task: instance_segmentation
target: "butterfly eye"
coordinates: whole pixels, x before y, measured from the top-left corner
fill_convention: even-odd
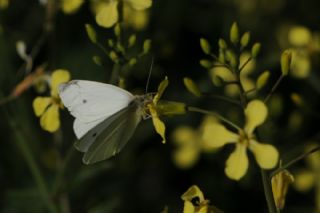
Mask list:
[[[97,135],[97,133],[95,133],[91,135],[93,136],[91,137],[96,137]]]
[[[87,103],[87,101],[88,100],[84,99],[82,101],[83,104]]]

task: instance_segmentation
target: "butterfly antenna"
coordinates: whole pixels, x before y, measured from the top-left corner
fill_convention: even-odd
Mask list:
[[[154,56],[152,56],[151,64],[150,67],[148,76],[145,90],[145,93],[147,93],[149,85],[150,80],[153,67],[154,61]]]

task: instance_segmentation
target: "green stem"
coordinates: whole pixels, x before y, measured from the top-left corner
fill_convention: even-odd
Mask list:
[[[203,93],[203,95],[209,98],[211,98],[224,101],[235,105],[240,106],[240,103],[239,105],[238,101],[232,99],[224,96],[216,95],[207,93]]]
[[[62,186],[64,178],[63,179],[67,166],[72,158],[75,152],[74,150],[75,150],[73,146],[70,146],[70,147],[66,155],[66,156],[63,161],[59,170],[56,175],[55,180],[53,184],[53,191],[52,189],[53,194],[57,194],[59,191],[61,186]]]
[[[211,115],[226,123],[227,124],[228,124],[239,131],[241,130],[241,128],[226,118],[215,112],[210,111],[195,107],[189,106],[188,105],[187,110],[191,112],[196,112],[204,114]]]
[[[120,75],[121,65],[116,63],[113,66],[112,73],[111,71],[111,76],[109,82],[111,84],[117,85],[116,84],[118,83],[119,73]]]
[[[262,177],[262,182],[265,196],[268,208],[269,213],[276,213],[278,212],[276,207],[273,195],[271,183],[271,178],[270,180],[269,176],[265,170],[261,169],[260,168],[260,172]],[[240,102],[244,110],[246,107],[248,102],[247,101],[247,93],[246,93],[242,84],[240,80],[240,72],[251,59],[249,58],[244,64],[244,65],[236,70],[235,75],[237,81],[239,82],[238,85],[240,92],[239,97],[240,95]],[[259,141],[259,134],[256,128],[256,136]]]
[[[265,197],[266,199],[269,212],[270,213],[277,213],[278,211],[275,205],[274,200],[271,184],[271,180],[270,180],[269,176],[265,170],[261,169],[260,170],[264,191]]]
[[[277,89],[281,82],[284,77],[284,75],[281,75],[273,86],[271,90],[266,97],[264,101],[266,103],[270,98],[276,90]]]
[[[30,150],[27,142],[22,134],[18,131],[17,132],[18,127],[17,124],[13,118],[9,116],[9,114],[6,109],[3,109],[4,113],[8,121],[11,128],[11,129],[15,130],[14,134],[18,147],[20,150],[22,154],[25,159],[28,166],[35,181],[42,199],[46,206],[49,212],[53,213],[57,213],[58,211],[55,205],[50,196],[49,192],[42,174]]]
[[[279,168],[272,172],[270,177],[272,177],[278,173],[288,168],[299,161],[303,159],[311,154],[320,150],[320,146],[316,147],[307,152],[306,152],[290,161],[287,163],[283,165]]]

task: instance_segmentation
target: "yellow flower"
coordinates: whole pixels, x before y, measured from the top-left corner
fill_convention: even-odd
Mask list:
[[[61,4],[62,2],[61,8],[62,6],[62,11],[66,14],[70,14],[76,12],[84,2],[84,0],[62,0]]]
[[[173,154],[173,158],[174,162],[178,167],[183,169],[187,169],[193,166],[198,160],[200,156],[202,150],[205,151],[212,151],[216,149],[209,146],[211,145],[206,143],[202,138],[202,129],[204,129],[206,125],[210,125],[211,123],[215,123],[218,121],[213,117],[206,117],[201,125],[199,129],[194,129],[190,127],[186,126],[182,126],[176,129],[173,133],[172,137],[177,147]]]
[[[118,6],[119,0],[95,0],[97,1],[93,1],[93,6],[96,16],[96,21],[98,25],[108,28],[111,27],[118,22],[119,16],[118,10]],[[123,2],[125,6],[136,11],[142,11],[152,6],[152,0],[124,0]]]
[[[277,150],[274,146],[268,144],[264,144],[257,141],[255,137],[254,132],[255,128],[260,125],[265,121],[267,117],[268,109],[262,101],[258,100],[254,100],[249,102],[245,110],[246,123],[244,128],[239,130],[238,134],[232,132],[226,129],[223,125],[218,123],[209,125],[204,129],[203,138],[206,141],[211,144],[212,147],[218,148],[223,146],[229,143],[235,144],[235,150],[231,154],[228,159],[226,163],[225,173],[230,179],[239,180],[246,174],[248,167],[249,161],[248,163],[247,149],[253,152],[255,158],[259,166],[264,169],[270,169],[275,167],[278,161],[279,154]]]
[[[58,85],[62,83],[68,82],[70,78],[70,73],[66,70],[59,69],[54,71],[51,76],[51,86],[50,84],[51,92],[51,96],[47,97],[36,97],[33,102],[33,108],[36,116],[41,118],[40,119],[40,124],[43,129],[52,133],[59,129],[60,125],[59,114],[59,108],[62,108],[61,102],[59,97],[58,94]]]
[[[213,206],[210,206],[210,201],[205,199],[203,194],[199,187],[195,185],[192,185],[181,197],[181,198],[184,202],[184,206],[183,213],[215,213],[222,212]]]
[[[163,93],[168,85],[169,82],[167,76],[160,84],[158,88],[158,90],[151,103],[150,102],[147,106],[151,115],[153,124],[156,131],[162,138],[163,141],[161,142],[165,143],[166,142],[165,135],[165,127],[164,123],[160,120],[158,111],[157,110],[157,105]]]

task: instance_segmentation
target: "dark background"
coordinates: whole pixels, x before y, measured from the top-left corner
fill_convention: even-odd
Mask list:
[[[249,172],[239,183],[228,179],[224,174],[224,165],[230,151],[229,147],[216,153],[202,154],[199,162],[192,169],[182,170],[173,165],[172,156],[175,147],[169,135],[180,125],[199,126],[203,115],[191,113],[186,115],[164,118],[167,128],[168,143],[164,145],[154,131],[150,120],[144,121],[140,124],[134,136],[120,154],[111,159],[92,166],[84,166],[81,162],[81,153],[74,151],[65,173],[61,192],[69,196],[71,212],[160,212],[167,205],[170,212],[182,212],[183,202],[180,197],[190,185],[197,184],[212,204],[227,212],[267,212],[259,170],[251,155]],[[230,26],[234,21],[238,22],[241,32],[250,31],[252,40],[261,42],[262,49],[257,61],[257,72],[270,69],[273,83],[280,73],[279,58],[282,50],[287,47],[279,43],[279,31],[287,26],[303,25],[313,32],[320,31],[319,18],[320,1],[314,0],[219,0],[154,0],[150,13],[149,26],[137,34],[140,39],[150,38],[153,42],[152,54],[156,60],[150,83],[149,91],[156,91],[159,82],[167,75],[170,83],[163,99],[179,101],[204,108],[219,111],[225,114],[230,107],[223,102],[206,98],[195,98],[185,90],[182,80],[183,76],[190,76],[199,84],[201,89],[214,94],[223,94],[223,89],[214,87],[206,70],[199,65],[199,60],[205,57],[199,46],[199,40],[202,36],[208,39],[214,52],[218,51],[217,42],[220,37],[228,39]],[[27,164],[17,144],[15,134],[22,134],[39,166],[50,189],[57,172],[53,165],[56,157],[49,158],[55,143],[52,135],[42,130],[32,108],[32,100],[38,95],[32,87],[16,100],[1,106],[0,117],[0,212],[46,212]],[[54,46],[44,45],[34,63],[40,63],[50,56],[52,70],[62,68],[70,70],[74,79],[83,79],[107,82],[113,63],[95,46],[88,39],[84,29],[84,24],[89,23],[93,25],[102,41],[112,37],[112,30],[98,27],[87,1],[74,15],[65,15],[60,11],[55,18]],[[319,53],[313,57],[312,75],[305,79],[286,78],[277,91],[283,103],[282,113],[270,119],[266,126],[266,138],[268,142],[275,144],[283,155],[289,158],[300,153],[305,142],[311,139],[317,139],[319,117],[302,112],[290,101],[290,93],[297,92],[303,96],[311,109],[315,110],[319,106],[317,85],[319,81]],[[24,76],[16,72],[23,63],[15,51],[15,41],[24,40],[30,50],[41,34],[45,10],[36,0],[12,0],[8,9],[0,11],[0,22],[2,29],[0,36],[0,92],[7,95]],[[304,195],[290,188],[285,212],[311,212],[314,205],[314,190]],[[143,58],[133,69],[127,80],[129,90],[144,90],[151,61],[150,55]],[[63,143],[58,150],[64,157],[75,139],[72,128],[72,117],[64,110],[61,114]],[[295,129],[289,126],[291,112],[298,112],[304,121]],[[93,55],[100,55],[105,63],[103,67],[96,66],[91,59]],[[11,117],[17,124],[13,129],[3,111],[4,107],[9,112]],[[294,165],[292,169],[306,166],[303,162]]]

